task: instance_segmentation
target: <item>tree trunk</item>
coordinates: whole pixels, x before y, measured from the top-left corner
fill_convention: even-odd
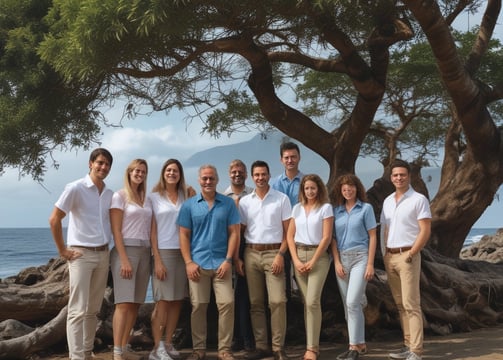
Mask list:
[[[63,340],[66,336],[66,327],[67,307],[65,306],[56,317],[46,324],[23,336],[7,340],[0,341],[0,359],[26,359],[32,354],[42,350],[47,349]]]
[[[47,265],[37,268],[29,268],[22,271],[16,278],[14,282],[8,281],[0,283],[0,321],[8,319],[15,319],[36,325],[48,321],[58,314],[68,301],[68,273],[65,259],[51,259]],[[41,280],[34,283],[35,279]]]

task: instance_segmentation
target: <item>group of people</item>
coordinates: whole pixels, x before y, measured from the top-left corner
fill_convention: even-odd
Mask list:
[[[302,360],[318,360],[322,319],[321,296],[332,258],[348,326],[349,348],[336,359],[357,359],[366,352],[364,309],[366,305],[365,286],[374,275],[374,260],[377,243],[377,223],[372,206],[366,202],[365,190],[357,176],[350,174],[339,176],[330,195],[321,178],[314,174],[305,175],[299,171],[300,151],[296,143],[286,142],[280,146],[280,159],[286,171],[272,179],[267,161],[256,160],[250,167],[254,188],[246,186],[247,167],[241,160],[234,160],[229,167],[230,186],[221,193],[216,190],[220,179],[214,165],[202,165],[198,171],[199,193],[185,183],[183,168],[178,160],[170,159],[163,164],[159,180],[150,194],[146,188],[148,168],[146,160],[134,159],[125,171],[124,188],[114,193],[103,183],[112,166],[112,154],[100,147],[90,154],[89,172],[85,177],[67,185],[56,203],[49,220],[53,236],[60,255],[68,260],[70,279],[67,332],[70,360],[91,360],[98,313],[105,290],[109,266],[113,275],[115,307],[113,316],[114,360],[129,360],[134,356],[128,343],[140,304],[144,303],[150,275],[155,306],[152,315],[152,333],[155,345],[148,360],[171,360],[180,356],[172,342],[184,298],[190,295],[192,350],[189,360],[206,359],[207,325],[207,310],[212,289],[218,312],[218,360],[234,360],[233,351],[242,348],[247,349],[247,359],[259,359],[270,356],[277,360],[289,359],[284,349],[287,323],[286,309],[291,283],[290,269],[304,301],[306,349]],[[391,166],[391,180],[397,190],[385,200],[381,217],[381,248],[392,294],[397,306],[404,335],[404,348],[389,355],[395,359],[419,360],[422,354],[423,330],[419,291],[420,251],[429,238],[431,216],[427,199],[410,187],[410,169],[408,163],[397,159]],[[63,239],[62,220],[69,213],[67,244]]]

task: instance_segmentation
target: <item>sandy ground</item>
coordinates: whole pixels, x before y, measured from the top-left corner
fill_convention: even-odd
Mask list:
[[[423,359],[464,360],[503,360],[503,326],[495,328],[481,329],[467,333],[461,333],[444,336],[426,336],[425,339]],[[402,345],[399,339],[391,341],[368,342],[368,353],[360,359],[377,360],[381,360],[388,359],[387,353],[396,349],[399,349]],[[330,344],[322,344],[321,349],[320,360],[335,360],[337,355],[345,350],[345,346],[341,344],[332,345]],[[292,360],[302,359],[304,351],[303,347],[287,347],[286,352]],[[104,360],[112,360],[112,356],[111,352],[101,352],[96,354],[97,358]],[[217,360],[217,353],[214,351],[208,351],[207,356],[207,360]],[[69,360],[63,355],[50,358],[45,358],[45,360]],[[182,359],[189,355],[191,351],[190,349],[181,349]],[[236,359],[246,359],[245,352],[239,352],[235,354]],[[140,355],[144,355],[144,360],[148,359],[148,351],[137,352]],[[272,360],[274,358],[264,358],[268,360]]]

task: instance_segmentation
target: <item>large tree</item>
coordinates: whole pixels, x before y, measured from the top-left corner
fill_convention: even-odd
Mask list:
[[[433,232],[429,247],[424,253],[422,285],[428,288],[423,297],[423,309],[431,327],[436,323],[458,329],[494,322],[503,312],[500,304],[494,301],[503,288],[500,269],[456,260],[468,231],[492,200],[503,179],[501,134],[494,121],[489,106],[502,98],[500,72],[488,73],[483,64],[500,10],[501,0],[417,1],[369,0],[356,2],[352,0],[258,0],[254,1],[204,0],[141,1],[137,0],[53,0],[47,16],[43,17],[43,40],[34,43],[40,61],[63,86],[83,90],[69,93],[79,105],[79,114],[86,109],[92,110],[118,97],[129,99],[127,110],[150,105],[155,112],[174,108],[192,108],[191,114],[207,121],[207,130],[213,133],[230,132],[238,126],[274,127],[303,143],[326,160],[330,167],[329,186],[340,173],[354,172],[356,160],[367,137],[383,138],[387,148],[381,159],[385,166],[400,153],[400,142],[431,129],[429,111],[442,110],[442,123],[435,122],[436,136],[444,129],[444,157],[440,189],[432,200]],[[319,122],[320,109],[305,107],[306,102],[296,103],[296,86],[309,81],[308,70],[345,79],[315,94],[330,106],[321,114],[329,121]],[[417,88],[393,72],[417,64],[413,46],[426,46],[436,66],[424,66],[424,76],[410,79],[435,87],[430,94],[417,94]],[[485,14],[469,48],[460,47],[450,24],[462,13],[476,10]],[[369,306],[374,312],[374,321],[387,324],[391,318],[381,314],[393,311],[385,281],[375,280],[369,286]],[[384,168],[384,176],[373,191],[377,204],[391,190]],[[469,305],[475,296],[482,305],[483,319],[471,313]],[[383,118],[387,112],[397,115],[397,125]],[[12,93],[16,94],[17,79],[7,79]],[[421,97],[434,96],[420,106],[416,101]],[[463,283],[462,289],[451,290],[452,283]],[[425,164],[415,162],[415,171]],[[393,59],[401,50],[403,57]],[[352,97],[348,102],[339,97]],[[2,35],[10,41],[10,33]]]
[[[458,49],[450,24],[463,12],[478,9],[482,1],[422,1],[398,2],[390,0],[372,1],[275,1],[265,0],[252,2],[216,0],[212,1],[71,1],[55,0],[47,20],[51,29],[40,47],[41,57],[69,81],[95,85],[99,99],[126,96],[133,105],[148,104],[155,110],[192,106],[201,117],[216,108],[216,112],[207,116],[209,129],[230,130],[234,121],[246,125],[246,108],[256,103],[267,123],[298,140],[321,156],[330,166],[329,185],[341,173],[354,172],[356,160],[385,95],[390,59],[390,48],[407,44],[417,38],[425,38],[435,59],[442,89],[448,96],[451,124],[445,135],[445,156],[440,189],[432,201],[433,231],[430,246],[446,256],[457,256],[470,228],[491,202],[502,181],[502,173],[500,133],[488,110],[488,105],[502,97],[497,77],[490,79],[491,83],[483,81],[478,74],[499,14],[501,1],[487,1],[478,33],[467,55]],[[334,126],[321,125],[300,109],[289,105],[294,94],[284,90],[291,79],[304,69],[341,74],[346,78],[354,97],[352,106],[341,111],[334,107],[328,116],[337,118]],[[426,117],[412,116],[405,120],[420,127]],[[221,127],[214,125],[223,112],[229,114]],[[388,160],[397,155],[391,151]],[[390,131],[381,130],[385,137]]]

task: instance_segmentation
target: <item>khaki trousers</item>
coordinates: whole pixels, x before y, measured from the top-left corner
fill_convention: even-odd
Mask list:
[[[80,248],[74,248],[84,255],[76,259],[68,261],[69,273],[69,296],[67,322],[67,339],[69,350],[69,357],[73,360],[84,360],[87,354],[93,350],[95,336],[97,325],[97,315],[100,310],[106,286],[109,269],[109,250],[97,251]]]
[[[219,316],[218,323],[218,352],[230,351],[233,336],[234,322],[234,296],[232,284],[232,271],[227,272],[224,278],[220,279],[216,276],[216,270],[208,270],[200,269],[200,280],[196,282],[189,280],[189,286],[192,309],[191,316],[193,350],[206,351],[207,329],[207,309],[210,301],[211,289],[212,287],[215,294],[215,298]]]
[[[283,349],[286,332],[286,290],[285,273],[274,275],[271,269],[272,263],[279,250],[258,251],[246,247],[244,255],[245,272],[248,285],[250,301],[250,313],[253,330],[257,349],[268,350],[268,343],[266,315],[264,302],[265,298],[265,292],[267,289],[268,303],[271,315],[271,335],[272,351],[278,351]]]
[[[319,351],[319,340],[321,329],[322,317],[321,300],[321,296],[324,285],[330,266],[330,259],[328,253],[324,252],[320,257],[311,271],[306,274],[300,274],[295,268],[295,273],[296,281],[304,300],[304,313],[306,336],[306,348],[312,350]],[[316,252],[316,248],[306,250],[297,248],[297,255],[302,262],[306,262],[310,260]]]
[[[404,345],[410,348],[411,351],[419,355],[423,353],[423,321],[420,298],[421,254],[413,255],[412,262],[407,263],[408,252],[394,254],[387,253],[384,257],[384,263],[388,278],[388,283],[398,310],[404,338]]]

